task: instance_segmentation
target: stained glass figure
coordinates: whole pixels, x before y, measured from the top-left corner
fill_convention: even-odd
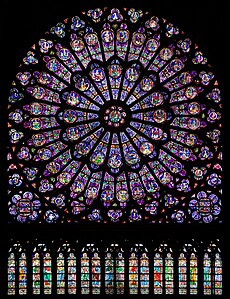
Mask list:
[[[142,253],[142,255],[140,257],[140,293],[143,294],[148,294],[149,292],[149,259],[146,253]]]
[[[94,252],[93,256],[92,257],[91,261],[92,269],[91,267],[92,275],[92,294],[100,294],[101,284],[101,269],[100,258],[98,252]]]
[[[193,295],[198,293],[198,262],[196,249],[195,245],[194,245],[190,243],[186,243],[183,247],[183,252],[180,253],[178,261],[178,265],[179,285],[179,294],[186,294],[188,293]]]
[[[66,242],[58,249],[57,260],[57,264],[56,268],[57,274],[57,294],[66,294],[66,292],[69,294],[76,294],[77,289],[76,288],[76,258],[73,250],[70,246],[70,244]]]
[[[207,253],[204,254],[203,263],[203,280],[204,294],[207,295],[211,295],[212,291],[212,277],[211,279],[212,273],[212,267],[210,255]]]
[[[105,290],[106,294],[113,294],[114,292],[114,279],[115,281],[114,272],[114,260],[112,255],[111,252],[107,252],[105,258]]]
[[[90,292],[90,280],[89,271],[90,273],[89,266],[89,259],[88,254],[87,252],[83,252],[81,258],[81,293],[84,294],[89,294]]]
[[[77,281],[76,276],[76,257],[74,253],[72,252],[71,251],[68,255],[67,259],[68,271],[68,293],[71,294],[76,294]]]
[[[163,243],[155,250],[154,261],[154,294],[173,294],[174,292],[174,259],[172,250],[168,245],[168,244]]]
[[[168,252],[165,258],[165,293],[168,294],[173,294],[174,292],[174,260],[172,256],[171,252]]]
[[[65,261],[63,253],[59,253],[57,259],[57,294],[65,294]]]
[[[94,244],[87,244],[87,246],[83,248],[81,258],[81,293],[84,294],[100,294],[101,288],[101,262],[99,254],[98,249],[94,247]]]
[[[132,248],[130,253],[129,260],[129,293],[132,294],[148,294],[149,292],[149,259],[148,255],[147,250],[143,245],[144,244],[135,244],[135,247]]]
[[[41,282],[41,265],[40,256],[39,252],[36,251],[36,248],[35,251],[33,253],[32,259],[32,263],[33,287],[33,294],[40,294]]]
[[[39,244],[34,248],[32,256],[32,277],[33,281],[32,290],[33,294],[52,294],[52,262],[50,253],[47,248],[45,244]]]
[[[198,262],[197,257],[195,253],[191,253],[190,258],[190,294],[196,295],[198,291]]]
[[[108,294],[124,294],[124,290],[125,270],[125,265],[124,254],[123,250],[119,245],[115,243],[116,244],[112,244],[107,248],[105,256],[105,293]]]
[[[217,240],[217,243],[211,242],[211,243],[204,254],[203,263],[204,270],[203,285],[204,294],[209,295],[222,295],[222,262],[221,251],[218,245],[219,240]]]
[[[188,38],[187,34],[168,21],[138,9],[99,8],[86,11],[65,20],[61,20],[42,36],[25,55],[9,91],[8,117],[9,147],[8,159],[9,187],[9,212],[11,221],[22,222],[78,222],[82,221],[113,222],[200,222],[207,223],[221,221],[222,164],[221,133],[221,112],[222,102],[220,88],[207,57],[195,42]]]
[[[129,260],[129,290],[130,294],[138,294],[138,286],[139,288],[138,279],[139,274],[138,263],[138,256],[136,252],[132,252],[130,255]]]
[[[222,261],[221,257],[219,253],[217,253],[215,254],[215,258],[214,279],[214,295],[222,295]]]
[[[178,261],[178,265],[179,283],[179,294],[182,295],[187,294],[187,260],[185,254],[186,253],[180,253],[179,259]]]
[[[16,281],[15,283],[16,275],[16,271],[15,267],[16,267],[15,257],[15,253],[11,252],[9,253],[8,262],[8,295],[15,295],[15,289]]]
[[[136,244],[125,241],[124,245],[130,244],[131,246],[124,246],[125,251],[116,243],[108,244],[100,253],[97,247],[93,244],[86,244],[83,248],[75,246],[78,242],[72,247],[68,242],[62,243],[52,255],[47,246],[43,243],[35,242],[33,251],[31,253],[31,244],[22,245],[16,241],[10,248],[8,256],[8,295],[26,295],[32,293],[32,295],[67,294],[109,294],[113,295],[120,294],[144,294],[163,295],[167,294],[190,295],[198,295],[198,290],[203,290],[203,295],[222,295],[223,282],[222,271],[223,271],[221,251],[219,245],[219,239],[208,245],[191,239],[191,243],[185,243],[180,249],[177,261],[174,255],[174,250],[166,243],[162,243],[159,247],[155,248],[148,247],[141,243]],[[77,267],[79,261],[80,265],[80,273],[79,278],[77,275],[78,271]],[[203,270],[198,267],[199,259],[203,265]],[[128,278],[126,291],[125,284],[126,270]],[[32,268],[28,269],[28,262],[31,261]],[[78,249],[82,249],[81,255],[77,255]],[[55,272],[52,271],[53,262],[55,265]],[[76,288],[78,279],[80,288]],[[178,275],[178,279],[173,276]],[[152,288],[149,286],[152,282]]]
[[[19,259],[19,295],[23,295],[27,294],[27,262],[26,255],[24,252],[20,254]]]
[[[116,265],[116,290],[117,294],[124,294],[125,290],[125,264],[124,253],[122,249],[120,247],[117,251],[117,254],[115,259]]]
[[[28,280],[27,271],[27,256],[22,246],[18,242],[13,244],[8,253],[8,269],[7,267],[8,275],[8,290],[7,294],[10,295],[15,295],[17,294],[22,295],[26,295],[27,293],[27,278]]]
[[[45,252],[43,255],[43,270],[44,288],[44,294],[52,294],[52,263],[51,256],[49,252]]]
[[[163,261],[162,254],[158,252],[154,254],[154,294],[163,294]]]

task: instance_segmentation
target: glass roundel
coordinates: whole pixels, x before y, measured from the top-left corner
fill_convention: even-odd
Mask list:
[[[140,10],[109,8],[102,9],[96,8],[64,20],[53,26],[25,55],[10,89],[8,110],[9,118],[8,130],[10,138],[8,159],[9,167],[9,211],[11,219],[21,222],[44,221],[49,223],[70,221],[125,222],[145,221],[158,223],[165,222],[206,222],[220,221],[221,205],[222,155],[220,143],[221,137],[221,109],[222,101],[219,87],[206,56],[190,38],[176,26],[167,21]]]

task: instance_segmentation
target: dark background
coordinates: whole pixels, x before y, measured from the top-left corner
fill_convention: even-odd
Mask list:
[[[184,1],[178,0],[153,0],[149,1],[145,0],[133,1],[122,0],[114,1],[82,0],[76,1],[65,0],[61,2],[46,0],[22,1],[0,1],[0,53],[1,57],[0,68],[0,169],[0,225],[2,237],[0,241],[0,250],[2,254],[0,264],[0,284],[0,295],[6,275],[6,262],[8,242],[12,237],[27,239],[31,236],[44,237],[45,239],[62,237],[73,238],[84,236],[100,238],[111,236],[111,231],[114,238],[127,237],[131,239],[138,238],[157,237],[181,239],[186,237],[213,238],[222,238],[224,245],[224,256],[225,286],[228,282],[227,277],[229,271],[229,259],[230,251],[227,244],[230,234],[226,231],[229,226],[229,215],[228,166],[230,151],[229,137],[230,133],[228,128],[230,115],[228,108],[229,94],[229,81],[228,66],[230,54],[230,46],[228,45],[230,37],[229,14],[230,8],[227,0],[213,0],[209,1],[203,0]],[[223,197],[224,223],[220,225],[177,225],[173,226],[159,225],[141,227],[128,224],[125,230],[122,225],[109,226],[109,224],[94,226],[94,230],[87,226],[71,225],[67,226],[43,225],[29,225],[25,228],[21,225],[11,225],[7,224],[8,209],[7,205],[6,146],[8,138],[7,131],[7,100],[11,83],[16,74],[18,66],[32,45],[39,39],[40,35],[65,18],[77,15],[82,11],[94,8],[111,7],[125,7],[146,10],[159,17],[164,17],[185,32],[192,40],[198,44],[213,67],[216,78],[219,82],[223,98],[223,117],[224,127],[223,142],[225,146],[224,153],[224,192]],[[224,298],[228,298],[227,294],[228,288],[226,285]]]

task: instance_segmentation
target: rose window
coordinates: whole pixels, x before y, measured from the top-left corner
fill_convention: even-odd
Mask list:
[[[217,221],[220,216],[220,205],[222,169],[221,163],[222,155],[220,143],[221,133],[221,97],[218,83],[204,53],[185,33],[165,19],[161,19],[146,12],[132,9],[99,9],[88,11],[60,22],[54,26],[31,47],[22,62],[11,88],[9,98],[9,128],[10,144],[8,157],[9,171],[9,207],[11,216],[17,221],[37,221],[56,222],[73,221],[124,222],[145,221],[158,223],[167,222],[206,222]],[[206,190],[213,196],[201,196]],[[190,200],[193,194],[200,194],[196,199]]]

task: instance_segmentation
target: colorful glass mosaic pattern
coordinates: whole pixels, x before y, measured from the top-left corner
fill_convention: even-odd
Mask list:
[[[10,89],[8,108],[8,129],[10,140],[8,148],[9,186],[9,212],[11,221],[26,222],[76,222],[83,221],[110,222],[130,222],[145,221],[154,223],[171,222],[202,222],[207,223],[220,221],[222,182],[221,115],[222,101],[220,88],[205,53],[187,35],[171,22],[144,11],[132,9],[96,8],[66,19],[55,25],[38,40],[25,55]]]

